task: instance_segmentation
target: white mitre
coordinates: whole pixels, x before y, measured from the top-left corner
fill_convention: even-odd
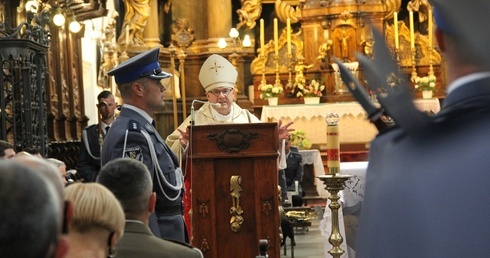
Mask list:
[[[238,73],[236,69],[228,60],[221,56],[216,54],[213,54],[205,61],[200,70],[199,79],[206,92],[214,89],[219,87],[223,87],[234,88],[237,80]]]

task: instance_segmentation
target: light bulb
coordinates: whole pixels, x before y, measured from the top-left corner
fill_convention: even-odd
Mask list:
[[[60,9],[58,9],[57,8],[56,13],[53,17],[53,21],[55,25],[59,27],[63,25],[65,22],[65,18],[63,14],[62,14]]]
[[[70,22],[69,26],[69,30],[73,33],[78,33],[81,29],[81,24],[77,21],[74,19],[74,20]]]
[[[239,35],[239,33],[237,29],[236,28],[232,28],[229,33],[229,36],[232,38],[237,38]]]
[[[25,5],[25,7],[26,11],[34,13],[37,13],[38,11],[39,5],[37,1],[29,0],[31,1],[28,1]]]
[[[226,48],[227,44],[226,40],[224,38],[220,38],[218,42],[218,47],[222,49]]]
[[[243,40],[242,45],[245,47],[250,47],[252,44],[251,40],[249,35],[245,35]]]

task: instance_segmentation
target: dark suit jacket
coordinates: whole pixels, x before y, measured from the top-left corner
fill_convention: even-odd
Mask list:
[[[148,227],[142,223],[129,221],[126,221],[126,223],[123,237],[116,244],[117,253],[116,258],[134,258],[138,257],[153,258],[171,258],[175,257],[190,258],[198,258],[203,257],[201,252],[197,249],[185,244],[172,242],[155,237],[150,231]]]
[[[286,182],[288,190],[294,190],[294,181],[298,181],[301,186],[303,176],[303,172],[302,157],[298,150],[294,147],[291,147],[290,152],[287,157],[286,162],[287,160],[287,167],[285,170]],[[300,193],[301,191],[301,187],[300,188]]]
[[[365,197],[362,209],[356,248],[356,257],[380,257],[488,257],[490,253],[488,219],[490,215],[490,172],[490,77],[471,82],[455,90],[448,95],[441,111],[436,115],[420,137],[409,136],[400,128],[389,130],[377,136],[371,145],[366,182]]]
[[[94,124],[83,129],[86,133],[87,137],[84,137],[84,134],[82,132],[80,151],[79,159],[78,164],[78,171],[86,181],[90,182],[94,182],[96,178],[101,167],[100,154],[99,134],[98,125]],[[87,150],[87,144],[89,147]]]
[[[184,226],[182,216],[182,205],[181,192],[171,189],[165,184],[164,179],[169,183],[175,186],[177,182],[175,170],[179,167],[177,158],[164,142],[156,130],[145,118],[135,111],[127,108],[123,107],[118,117],[112,124],[111,128],[105,138],[102,149],[101,161],[103,165],[112,160],[117,158],[128,157],[139,160],[145,164],[150,171],[153,182],[154,191],[157,193],[157,199],[155,212],[158,217],[166,216],[159,219],[159,224],[168,223],[166,226],[160,226],[160,234],[162,238],[179,240],[183,242]],[[152,161],[148,141],[142,133],[142,130],[149,134],[151,142],[154,147],[158,161],[156,163]],[[154,224],[150,223],[150,228],[155,232]],[[160,167],[162,173],[157,172],[156,166]],[[171,198],[177,197],[177,200],[170,200],[165,195]],[[164,233],[161,229],[167,229]]]

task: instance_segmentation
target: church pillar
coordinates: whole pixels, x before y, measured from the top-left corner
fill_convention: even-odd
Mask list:
[[[231,12],[232,6],[230,0],[207,0],[208,8],[208,38],[213,38],[228,37],[229,32],[232,26],[232,19]]]
[[[160,23],[158,13],[158,0],[150,0],[149,2],[150,10],[150,14],[146,23],[143,34],[144,41],[147,46],[152,48],[155,47],[159,47],[161,46],[160,42],[159,33],[159,25]]]

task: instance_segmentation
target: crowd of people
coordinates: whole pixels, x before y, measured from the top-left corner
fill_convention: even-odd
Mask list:
[[[36,184],[37,197],[25,202],[26,195],[8,197],[6,190],[0,192],[0,198],[9,200],[2,211],[7,210],[16,203],[22,201],[26,210],[2,214],[12,220],[21,213],[28,213],[37,219],[51,216],[59,219],[51,222],[52,229],[39,249],[23,249],[20,245],[13,248],[0,248],[1,257],[173,257],[203,257],[201,250],[187,245],[189,237],[183,217],[184,212],[183,199],[185,190],[183,174],[178,157],[170,148],[174,146],[172,138],[177,140],[178,154],[189,144],[188,119],[182,124],[181,128],[167,139],[169,146],[156,130],[153,114],[164,107],[164,87],[160,81],[171,76],[160,69],[158,61],[159,49],[155,48],[133,57],[107,73],[113,75],[124,103],[116,120],[114,114],[117,104],[111,91],[103,91],[97,96],[100,122],[83,129],[79,167],[80,183],[69,179],[65,162],[52,158],[45,158],[33,151],[15,153],[13,144],[0,140],[0,166],[8,166],[13,171],[23,169],[24,173],[4,173],[5,179],[0,179],[0,189],[8,185],[23,193],[27,186],[11,184],[23,177],[30,178],[35,182],[45,180],[45,184]],[[229,61],[219,55],[212,55],[204,64],[201,70],[200,78],[210,103],[219,103],[219,107],[204,105],[197,113],[197,124],[226,123],[250,123],[261,122],[253,114],[234,103],[234,89],[237,78],[237,71]],[[291,123],[284,125],[279,124],[279,138],[284,139],[289,137]],[[219,73],[211,73],[208,67],[218,61],[226,68]],[[9,237],[5,230],[0,242]],[[30,206],[43,208],[30,210]],[[19,236],[12,241],[23,237],[20,231]],[[286,164],[285,155],[283,162],[277,164]],[[42,192],[53,192],[48,195]],[[24,242],[28,247],[30,242]]]

